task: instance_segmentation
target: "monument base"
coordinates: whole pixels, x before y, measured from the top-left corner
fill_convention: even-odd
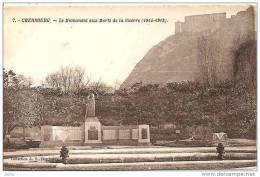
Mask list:
[[[150,145],[150,134],[149,125],[143,124],[144,125],[139,125],[138,128],[138,136],[139,134],[138,139],[138,145],[146,145],[144,146]]]
[[[102,143],[101,138],[101,124],[97,117],[89,117],[85,120],[84,127],[85,133],[84,140],[84,144],[95,144]]]
[[[149,142],[145,143],[140,143],[140,142],[136,145],[139,146],[150,146],[153,145]]]

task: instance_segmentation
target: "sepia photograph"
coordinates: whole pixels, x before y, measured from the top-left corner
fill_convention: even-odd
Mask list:
[[[254,176],[257,169],[257,9],[258,3],[187,3],[183,4],[173,3],[102,3],[7,3],[2,4],[3,55],[2,77],[3,97],[2,126],[3,148],[2,157],[3,171],[9,172],[16,171],[142,171],[217,170],[248,171],[241,176]],[[214,176],[210,171],[203,176]]]

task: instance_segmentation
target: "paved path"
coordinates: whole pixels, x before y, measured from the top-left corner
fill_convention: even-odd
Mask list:
[[[82,149],[76,150],[70,150],[70,154],[141,154],[148,153],[146,154],[161,153],[215,153],[216,151],[216,147],[185,147],[181,148],[177,147],[145,147],[140,148],[136,147],[135,148],[109,149],[94,149],[80,150]],[[27,150],[22,150],[11,152],[4,152],[3,154],[4,158],[16,157],[21,156],[31,156],[58,155],[60,150],[59,149],[51,150],[49,149],[45,150],[41,149],[37,150],[36,149],[30,150],[31,149]],[[240,147],[226,147],[225,150],[228,153],[237,153],[235,152],[244,153],[255,153],[256,151],[256,147],[254,146],[242,146]]]

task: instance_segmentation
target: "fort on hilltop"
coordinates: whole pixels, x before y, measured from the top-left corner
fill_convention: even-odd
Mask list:
[[[184,22],[179,21],[175,22],[175,34],[177,34],[183,32],[203,32],[207,31],[209,32],[213,32],[217,29],[221,28],[222,27],[226,24],[231,22],[231,21],[240,19],[241,18],[246,18],[254,16],[254,10],[252,6],[245,11],[241,11],[236,14],[237,15],[232,15],[231,18],[227,18],[226,14],[225,12],[221,13],[204,14],[198,15],[186,16]]]
[[[151,48],[146,54],[136,65],[130,74],[120,87],[121,88],[131,87],[133,84],[141,82],[143,85],[150,84],[164,84],[172,82],[190,81],[203,82],[203,78],[205,76],[200,65],[201,59],[199,45],[199,40],[203,37],[207,42],[211,41],[212,45],[206,45],[207,48],[212,51],[212,59],[216,65],[216,79],[219,81],[225,81],[233,78],[235,56],[234,51],[238,49],[239,46],[247,41],[256,40],[255,15],[255,11],[253,7],[249,7],[247,10],[238,12],[238,13],[227,18],[226,13],[217,13],[197,15],[190,16],[186,16],[184,22],[179,21],[175,22],[175,34],[172,35],[163,40]]]
[[[199,32],[211,30],[211,31],[218,28],[224,23],[227,18],[226,17],[226,13],[214,13],[212,14],[196,15],[190,16],[186,16],[185,18],[185,22],[181,22],[179,21],[175,22],[175,34],[183,32]]]

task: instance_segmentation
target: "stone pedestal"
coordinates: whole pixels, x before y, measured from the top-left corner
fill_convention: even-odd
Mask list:
[[[53,132],[53,127],[50,125],[43,125],[45,126],[41,126],[41,140],[42,142],[49,141],[54,141]]]
[[[94,144],[98,143],[102,143],[101,138],[101,124],[97,117],[88,117],[85,122],[84,125],[85,136],[84,137],[84,143],[89,144],[93,143]]]
[[[143,144],[150,144],[150,134],[149,125],[139,125],[138,128],[138,143]]]

